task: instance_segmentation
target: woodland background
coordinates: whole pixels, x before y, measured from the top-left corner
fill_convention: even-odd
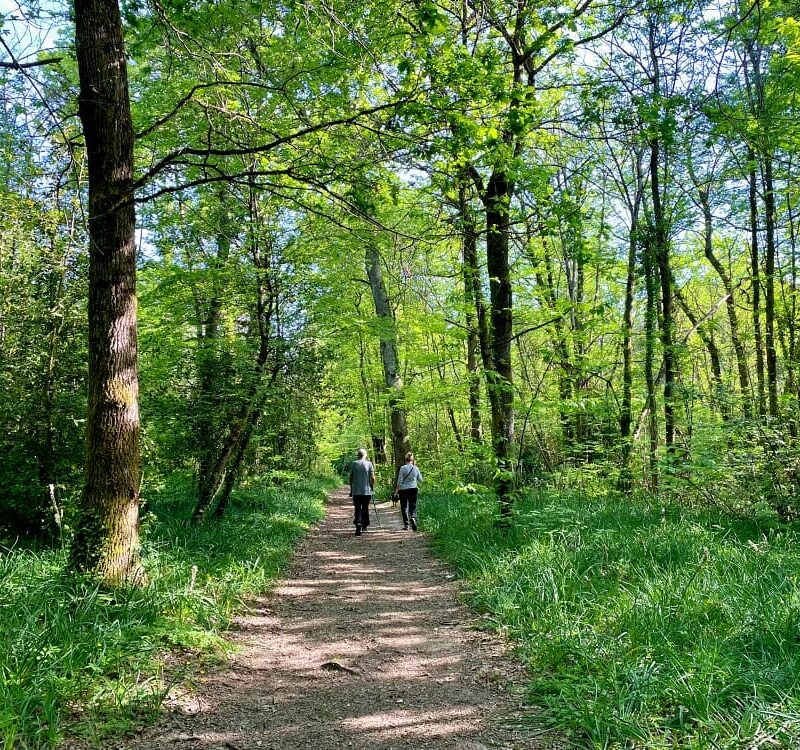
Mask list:
[[[3,6],[0,72],[0,512],[3,574],[11,584],[3,609],[26,613],[0,629],[7,642],[0,719],[7,747],[54,743],[86,665],[69,662],[55,632],[24,629],[39,601],[85,602],[90,644],[102,613],[150,608],[154,655],[167,644],[203,641],[266,576],[245,574],[219,599],[220,570],[201,571],[206,604],[198,606],[188,541],[173,561],[167,551],[177,538],[215,547],[224,527],[259,509],[270,532],[291,518],[278,560],[285,560],[298,533],[320,513],[318,476],[344,471],[356,447],[368,445],[386,493],[406,449],[417,453],[429,490],[425,524],[471,584],[489,622],[516,638],[533,674],[532,700],[549,706],[545,721],[596,747],[793,747],[800,736],[796,674],[799,613],[795,522],[800,504],[800,311],[798,307],[798,102],[800,31],[792,2],[544,3],[533,1],[299,2],[76,0],[75,5],[29,2]],[[150,678],[107,676],[142,644],[120,629],[120,647],[90,669],[102,684],[82,706],[158,705]],[[61,674],[43,693],[35,675]]]

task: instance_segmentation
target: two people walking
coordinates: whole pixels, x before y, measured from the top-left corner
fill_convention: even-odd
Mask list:
[[[358,449],[357,460],[352,462],[349,475],[350,493],[353,499],[355,534],[360,535],[370,526],[369,505],[374,491],[375,481],[375,470],[372,462],[368,460],[366,448]],[[422,481],[422,476],[415,462],[413,453],[408,452],[405,457],[405,462],[398,472],[395,488],[399,495],[402,517],[405,531],[410,527],[416,532],[417,526],[416,510],[417,506],[418,482]]]

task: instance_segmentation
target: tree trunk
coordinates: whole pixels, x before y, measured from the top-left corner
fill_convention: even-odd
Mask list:
[[[498,465],[497,487],[501,516],[506,517],[511,513],[511,494],[513,487],[513,473],[512,450],[514,439],[513,382],[511,357],[513,328],[512,307],[512,291],[509,261],[509,218],[510,204],[513,188],[506,174],[501,170],[496,170],[489,179],[484,200],[486,215],[487,237],[486,241],[487,267],[490,282],[491,338],[491,350],[493,369],[488,385],[490,391],[494,391],[495,397],[492,403],[492,432],[494,452]]]
[[[76,46],[80,86],[79,111],[87,149],[89,197],[89,344],[86,480],[79,505],[75,536],[71,550],[72,568],[96,575],[109,585],[142,582],[144,575],[139,552],[140,430],[138,402],[135,216],[132,198],[133,132],[129,100],[126,59],[120,14],[116,0],[75,0]]]
[[[659,177],[660,142],[655,138],[650,144],[650,178],[654,220],[654,251],[661,288],[661,336],[664,371],[664,429],[666,450],[670,454],[674,452],[675,424],[674,398],[676,369],[673,342],[672,286],[671,282],[672,276],[669,259],[669,251],[666,228],[666,220],[661,200]]]
[[[730,276],[714,253],[713,248],[713,226],[708,191],[703,189],[698,189],[699,196],[704,218],[704,253],[721,280],[726,293],[726,305],[732,345],[734,349],[737,365],[741,402],[742,413],[745,418],[749,418],[751,414],[750,403],[750,382],[745,350],[741,338],[740,334],[732,281]]]
[[[373,457],[376,464],[386,464],[386,443],[383,431],[383,420],[378,421],[375,417],[370,388],[366,367],[366,350],[363,335],[359,329],[359,372],[362,385],[363,401],[365,406],[372,447]],[[377,432],[380,425],[381,433]]]
[[[730,417],[730,407],[725,396],[725,388],[719,349],[711,335],[705,330],[705,326],[699,320],[689,306],[680,289],[675,285],[673,280],[673,289],[676,301],[703,343],[708,353],[711,365],[714,395],[714,399],[718,404],[722,418],[727,421]]]
[[[193,524],[202,521],[214,504],[218,503],[214,516],[219,517],[224,513],[240,470],[243,459],[261,415],[263,407],[263,393],[273,385],[280,371],[280,362],[273,361],[268,382],[263,383],[272,351],[272,322],[277,310],[278,291],[273,278],[269,259],[262,256],[257,229],[260,225],[256,197],[251,186],[249,211],[251,232],[249,240],[253,266],[257,271],[255,319],[258,327],[259,345],[252,380],[236,418],[231,425],[209,474],[207,482],[203,485],[192,515]]]
[[[758,414],[763,417],[767,414],[766,401],[764,355],[761,321],[761,306],[760,299],[761,289],[758,229],[757,183],[754,150],[748,149],[748,160],[750,165],[749,176],[749,195],[751,247],[752,303],[754,338],[756,353],[756,369],[758,393]]]
[[[657,404],[655,388],[656,382],[654,368],[658,295],[658,275],[654,265],[651,235],[653,230],[650,228],[644,250],[643,264],[644,268],[646,295],[645,328],[645,372],[646,398],[648,414],[648,446],[649,484],[651,492],[657,493],[659,484],[658,459],[658,440],[656,410]]]
[[[402,379],[400,373],[395,323],[381,269],[379,252],[374,243],[368,241],[365,256],[367,274],[373,298],[375,312],[380,322],[380,349],[386,389],[388,393],[392,444],[395,470],[399,470],[405,460],[405,455],[410,449],[407,426],[406,411],[402,403]]]
[[[631,214],[623,321],[623,340],[622,344],[623,364],[623,374],[622,397],[619,421],[620,428],[621,450],[619,489],[624,492],[630,492],[632,485],[632,477],[630,463],[632,448],[632,437],[631,430],[633,418],[632,413],[633,355],[633,315],[636,269],[636,254],[638,242],[639,211],[642,192],[638,185],[641,181],[637,175],[637,191],[630,206]],[[638,167],[640,163],[637,159],[637,172],[641,173]]]
[[[479,327],[485,327],[485,310],[480,285],[480,277],[477,250],[477,228],[468,203],[466,188],[462,185],[459,189],[459,212],[462,236],[462,269],[466,308],[468,393],[470,417],[470,433],[473,443],[482,443],[483,434],[480,405],[480,375],[478,357],[481,348]]]
[[[670,457],[674,451],[675,425],[674,395],[676,374],[675,353],[672,340],[673,330],[672,299],[672,275],[670,267],[667,221],[662,201],[660,178],[661,140],[658,134],[650,139],[650,166],[649,171],[654,227],[653,247],[661,286],[661,334],[664,375],[664,426],[666,450]],[[649,44],[652,67],[653,98],[657,101],[661,99],[661,75],[660,64],[655,45],[655,28],[651,20],[649,30]],[[657,128],[661,130],[661,121]]]
[[[765,345],[768,405],[769,416],[776,419],[779,415],[778,394],[777,359],[775,340],[775,274],[777,249],[776,244],[776,210],[775,203],[772,156],[768,154],[764,157],[763,164],[764,196],[766,239],[765,272]]]
[[[193,402],[197,413],[197,426],[196,430],[198,465],[198,496],[206,495],[219,449],[219,425],[222,400],[220,391],[221,325],[225,286],[220,280],[219,275],[224,269],[228,261],[230,249],[230,238],[227,233],[227,227],[223,227],[218,236],[216,257],[211,265],[211,293],[208,300],[198,300],[198,311],[201,316],[198,327],[197,358],[198,386]]]

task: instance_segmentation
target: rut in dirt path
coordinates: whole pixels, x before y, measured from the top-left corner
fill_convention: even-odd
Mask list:
[[[402,530],[398,510],[379,504],[379,520],[362,536],[354,536],[351,502],[343,489],[329,495],[326,517],[301,545],[285,580],[269,595],[255,603],[253,613],[241,619],[232,639],[240,646],[229,667],[207,677],[192,694],[175,697],[170,716],[119,747],[141,750],[176,748],[191,750],[404,750],[412,748],[434,748],[438,750],[482,750],[489,748],[539,750],[561,746],[550,737],[524,729],[526,716],[518,698],[525,678],[520,667],[504,656],[497,640],[472,628],[476,616],[459,603],[451,572],[431,554],[425,534]]]

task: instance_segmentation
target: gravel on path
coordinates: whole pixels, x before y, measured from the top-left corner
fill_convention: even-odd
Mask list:
[[[554,750],[567,746],[553,735],[532,726],[533,708],[521,704],[526,675],[520,664],[505,655],[499,639],[476,628],[477,616],[460,602],[454,574],[431,552],[425,533],[403,530],[398,510],[386,503],[378,504],[378,518],[364,535],[354,535],[351,503],[345,487],[328,495],[326,517],[299,546],[292,567],[273,591],[252,603],[249,613],[239,619],[230,637],[238,647],[228,663],[167,701],[168,711],[156,724],[114,746],[131,750],[380,750]]]

